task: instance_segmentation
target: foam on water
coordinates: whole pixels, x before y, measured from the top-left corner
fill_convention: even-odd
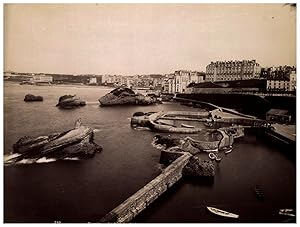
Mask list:
[[[68,158],[64,158],[64,160],[81,160],[77,157],[66,157]]]
[[[152,146],[157,149],[162,150],[166,148],[164,145],[158,144],[156,143],[156,139],[153,139],[153,141],[151,143]]]
[[[133,129],[140,131],[151,131],[151,129],[147,127],[136,127]]]
[[[21,155],[21,154],[16,153],[14,154],[4,155],[4,162],[9,161],[9,160],[17,157]]]
[[[35,162],[35,159],[23,159],[18,162],[16,163],[19,164],[31,164]]]
[[[94,129],[93,131],[94,133],[102,131],[102,129]]]
[[[57,160],[53,158],[51,158],[47,159],[46,157],[43,157],[39,159],[35,162],[38,163],[44,163],[53,162]]]

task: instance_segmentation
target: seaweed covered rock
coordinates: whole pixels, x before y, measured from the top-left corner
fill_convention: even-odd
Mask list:
[[[59,101],[57,105],[55,105],[61,108],[72,108],[76,107],[85,106],[86,104],[86,102],[82,100],[75,95],[64,95],[59,98]]]
[[[213,163],[209,160],[202,160],[199,158],[195,156],[191,156],[193,157],[190,157],[189,161],[184,168],[183,167],[182,174],[185,176],[198,176],[213,177],[215,174],[215,168]]]
[[[155,103],[155,100],[150,97],[142,95],[143,94],[137,94],[132,90],[128,88],[122,88],[120,87],[115,89],[99,99],[99,102],[101,106],[121,105],[149,105]]]
[[[164,147],[165,149],[169,149],[174,147],[182,145],[181,144],[181,142],[179,138],[172,138],[171,136],[155,135],[154,138],[154,145]]]
[[[34,160],[31,162],[38,162],[38,160],[42,158],[59,160],[69,158],[90,158],[94,156],[96,152],[100,152],[103,148],[95,143],[94,144],[93,138],[94,134],[92,128],[84,126],[82,126],[80,119],[76,121],[75,128],[61,133],[57,133],[51,134],[47,136],[41,136],[34,138],[27,136],[25,136],[18,140],[13,146],[13,152],[19,155],[5,161],[5,164],[12,164],[21,162],[24,159],[29,159]]]
[[[25,102],[30,102],[39,101],[43,101],[43,97],[41,96],[36,96],[31,94],[27,94],[24,99]]]

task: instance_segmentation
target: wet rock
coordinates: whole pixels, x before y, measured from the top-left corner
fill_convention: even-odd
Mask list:
[[[36,96],[31,94],[27,94],[24,99],[25,102],[30,102],[39,101],[43,101],[43,97],[41,96]]]
[[[101,106],[121,105],[149,105],[155,103],[155,100],[150,97],[142,95],[143,94],[137,94],[132,90],[128,88],[117,88],[115,89],[99,99],[99,102]]]
[[[92,128],[84,126],[82,126],[80,119],[76,121],[75,128],[61,133],[57,133],[51,134],[47,136],[41,136],[33,138],[29,136],[25,136],[18,140],[13,146],[13,153],[21,154],[19,156],[11,159],[6,160],[6,164],[13,164],[18,162],[24,159],[32,159],[36,161],[39,159],[44,157],[48,159],[49,158],[61,159],[70,158],[89,158],[93,157],[96,153],[101,151],[102,147],[93,142],[93,136],[94,136]]]
[[[82,100],[75,95],[64,95],[59,98],[59,101],[57,105],[55,105],[61,108],[72,108],[76,107],[85,106],[86,104],[86,102]]]
[[[172,138],[171,136],[167,136],[158,135],[154,136],[154,143],[155,145],[159,145],[163,146],[167,149],[171,148],[172,147],[180,146],[181,144],[180,139],[178,138]]]
[[[215,174],[215,168],[211,160],[202,160],[199,158],[195,156],[191,156],[193,157],[190,157],[189,161],[184,168],[183,167],[182,174],[185,176],[198,176],[213,177]]]
[[[185,140],[181,147],[183,151],[188,152],[194,155],[202,151],[196,147],[193,142],[189,140]]]

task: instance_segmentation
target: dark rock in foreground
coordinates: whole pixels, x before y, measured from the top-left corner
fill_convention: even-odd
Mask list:
[[[56,133],[46,136],[40,136],[36,138],[33,138],[29,136],[25,136],[18,140],[13,146],[13,153],[21,154],[19,156],[6,160],[4,164],[12,164],[17,163],[25,159],[31,159],[35,162],[42,158],[51,159],[53,158],[57,160],[61,159],[72,158],[90,158],[94,156],[96,152],[100,152],[103,148],[93,142],[93,132],[92,128],[81,125],[80,119],[76,121],[75,128],[61,133]]]
[[[86,104],[86,102],[77,97],[75,96],[77,95],[64,95],[59,98],[59,101],[57,105],[55,105],[61,108],[72,108],[76,107],[85,106]]]
[[[195,156],[191,156],[193,157],[190,157],[189,161],[184,168],[183,167],[182,174],[185,176],[198,176],[213,177],[215,174],[215,168],[213,163],[209,160],[202,160],[199,158]]]
[[[41,101],[43,101],[43,97],[41,96],[36,96],[31,94],[27,94],[24,99],[25,102]]]
[[[156,102],[155,100],[148,96],[145,96],[141,94],[137,94],[132,90],[128,88],[117,88],[115,89],[99,99],[100,105],[103,106],[122,105],[148,105],[152,104]]]

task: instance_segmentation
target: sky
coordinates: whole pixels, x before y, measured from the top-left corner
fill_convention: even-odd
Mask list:
[[[248,60],[256,59],[261,66],[296,65],[296,10],[281,4],[105,4],[4,4],[4,71],[60,73],[81,74],[115,74],[128,75],[158,73],[162,74],[174,72],[181,69],[203,71],[211,61]]]

